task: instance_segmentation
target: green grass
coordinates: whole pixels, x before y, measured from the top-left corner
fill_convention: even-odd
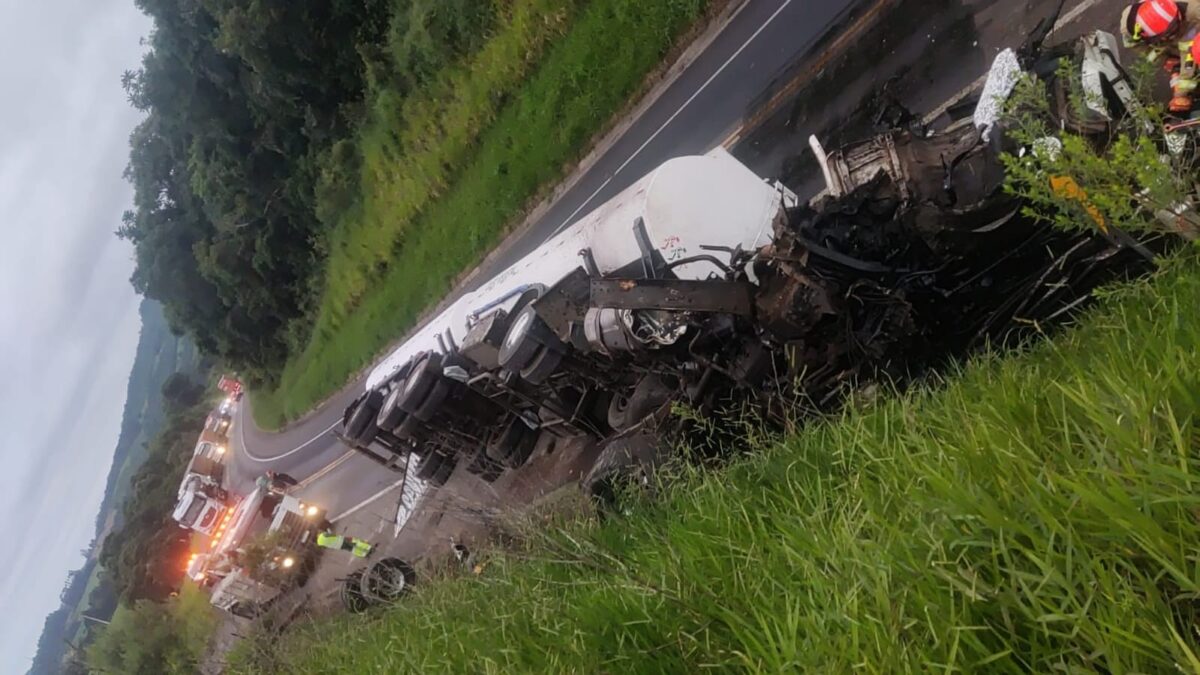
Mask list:
[[[269,429],[302,414],[337,389],[384,347],[414,325],[420,313],[444,296],[454,278],[482,257],[538,191],[562,175],[564,165],[577,158],[587,142],[610,121],[708,4],[708,0],[592,0],[586,3],[522,0],[513,7],[557,6],[560,11],[537,19],[550,24],[506,29],[514,35],[537,35],[544,53],[535,61],[506,41],[509,32],[499,31],[481,54],[494,52],[501,65],[486,63],[482,56],[447,73],[446,90],[434,86],[435,97],[461,92],[438,105],[413,103],[403,108],[399,119],[377,108],[361,137],[364,199],[346,213],[332,240],[327,282],[308,342],[290,359],[275,390],[252,392],[255,419]]]
[[[218,615],[210,603],[210,596],[194,584],[186,583],[181,589],[178,597],[172,600],[172,612],[180,624],[184,641],[198,658],[204,651],[218,624]]]
[[[406,98],[394,89],[384,86],[373,91],[369,119],[359,133],[358,144],[361,157],[362,206],[339,216],[331,239],[325,291],[321,310],[335,326],[346,318],[366,293],[378,270],[387,265],[407,230],[422,211],[448,189],[451,178],[472,158],[478,136],[492,123],[503,100],[522,85],[543,54],[545,46],[567,31],[580,3],[575,0],[515,0],[507,5],[491,37],[464,61],[444,70],[424,91]]]
[[[543,673],[751,671],[755,672],[1199,672],[1200,430],[1200,260],[1192,254],[1167,266],[1156,278],[1111,293],[1075,327],[1014,357],[983,356],[939,384],[867,403],[743,457],[723,471],[690,470],[656,502],[635,502],[628,514],[600,526],[582,523],[546,534],[519,555],[497,557],[482,576],[430,584],[390,612],[318,622],[291,633],[269,667],[293,673],[432,672]],[[253,672],[244,660],[235,672]]]
[[[132,606],[124,604],[117,608],[109,625],[100,628],[98,638],[87,649],[87,662],[93,672],[112,673],[195,673],[218,624],[217,612],[209,603],[209,596],[195,585],[185,583],[179,594],[165,603],[141,601]]]

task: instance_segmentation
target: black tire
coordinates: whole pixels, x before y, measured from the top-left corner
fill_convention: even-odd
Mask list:
[[[538,434],[527,426],[521,419],[513,417],[489,447],[488,454],[508,468],[519,468],[527,461],[536,443]]]
[[[383,393],[377,390],[372,390],[362,397],[354,409],[347,414],[344,419],[345,435],[349,438],[359,443],[368,444],[373,440],[378,428],[375,423],[376,418],[385,398]]]
[[[410,415],[406,415],[402,422],[394,429],[393,433],[398,437],[405,440],[418,441],[423,438],[424,430],[423,423],[416,416]]]
[[[648,483],[661,459],[661,446],[652,434],[640,433],[631,436],[614,439],[603,448],[592,467],[581,482],[582,490],[602,506],[610,506],[615,503],[621,484],[634,481],[644,485]]]
[[[673,394],[672,390],[658,375],[648,375],[639,380],[630,396],[615,395],[611,400],[608,411],[608,424],[614,431],[621,432],[631,429],[670,400]]]
[[[444,486],[448,481],[452,475],[457,465],[457,459],[451,456],[446,456],[430,480],[430,483],[438,487]]]
[[[378,428],[391,432],[404,421],[407,413],[398,406],[398,400],[407,381],[403,380],[396,384],[385,398],[376,419],[376,424]]]
[[[229,610],[231,614],[238,617],[252,620],[258,618],[262,613],[262,608],[255,603],[244,601],[239,601],[232,604]]]
[[[565,351],[565,346],[538,314],[533,306],[529,306],[514,315],[499,352],[499,363],[504,369],[518,373],[529,367],[537,356],[541,348],[548,347],[561,352]]]
[[[428,393],[424,400],[418,408],[412,415],[421,421],[430,422],[437,415],[448,396],[450,391],[450,383],[443,378],[439,378]]]
[[[549,347],[542,346],[526,367],[520,371],[522,379],[531,384],[540,385],[550,378],[556,371],[563,359],[563,354]]]
[[[421,480],[429,482],[433,479],[447,458],[440,452],[435,451],[433,452],[428,452],[419,462],[416,469],[416,477]]]
[[[423,404],[438,381],[442,378],[441,371],[441,356],[432,352],[418,358],[413,368],[398,399],[398,406],[409,414],[416,414]]]
[[[360,588],[363,572],[363,570],[357,570],[349,575],[343,582],[340,594],[341,601],[346,610],[351,613],[360,613],[365,611],[370,608],[371,604],[369,600],[363,595]]]
[[[417,582],[417,576],[415,570],[405,561],[398,558],[386,558],[379,561],[363,572],[359,588],[365,587],[368,592],[386,602],[393,602],[408,594]],[[389,582],[385,582],[385,577],[390,577]]]

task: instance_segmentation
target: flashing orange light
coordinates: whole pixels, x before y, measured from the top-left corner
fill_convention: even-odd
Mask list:
[[[218,527],[214,533],[209,547],[215,549],[227,527],[229,522],[233,515],[233,510],[227,510]]]

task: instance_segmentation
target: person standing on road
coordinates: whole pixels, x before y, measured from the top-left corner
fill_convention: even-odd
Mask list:
[[[1175,2],[1171,0],[1147,0],[1129,5],[1122,14],[1121,29],[1126,47],[1145,52],[1151,63],[1161,63],[1171,78],[1172,98],[1168,106],[1171,114],[1187,116],[1193,109],[1193,96],[1200,78],[1197,56],[1200,52],[1195,43],[1200,27],[1200,0],[1192,2]]]
[[[374,547],[367,541],[343,535],[338,535],[329,530],[318,534],[316,544],[320,547],[333,550],[340,550],[349,552],[354,556],[360,558],[367,558],[371,553]]]

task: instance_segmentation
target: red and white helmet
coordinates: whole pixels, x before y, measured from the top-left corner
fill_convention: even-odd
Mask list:
[[[1183,16],[1177,3],[1171,0],[1147,0],[1130,5],[1124,12],[1123,23],[1124,32],[1133,40],[1152,42],[1169,38],[1181,28]]]

